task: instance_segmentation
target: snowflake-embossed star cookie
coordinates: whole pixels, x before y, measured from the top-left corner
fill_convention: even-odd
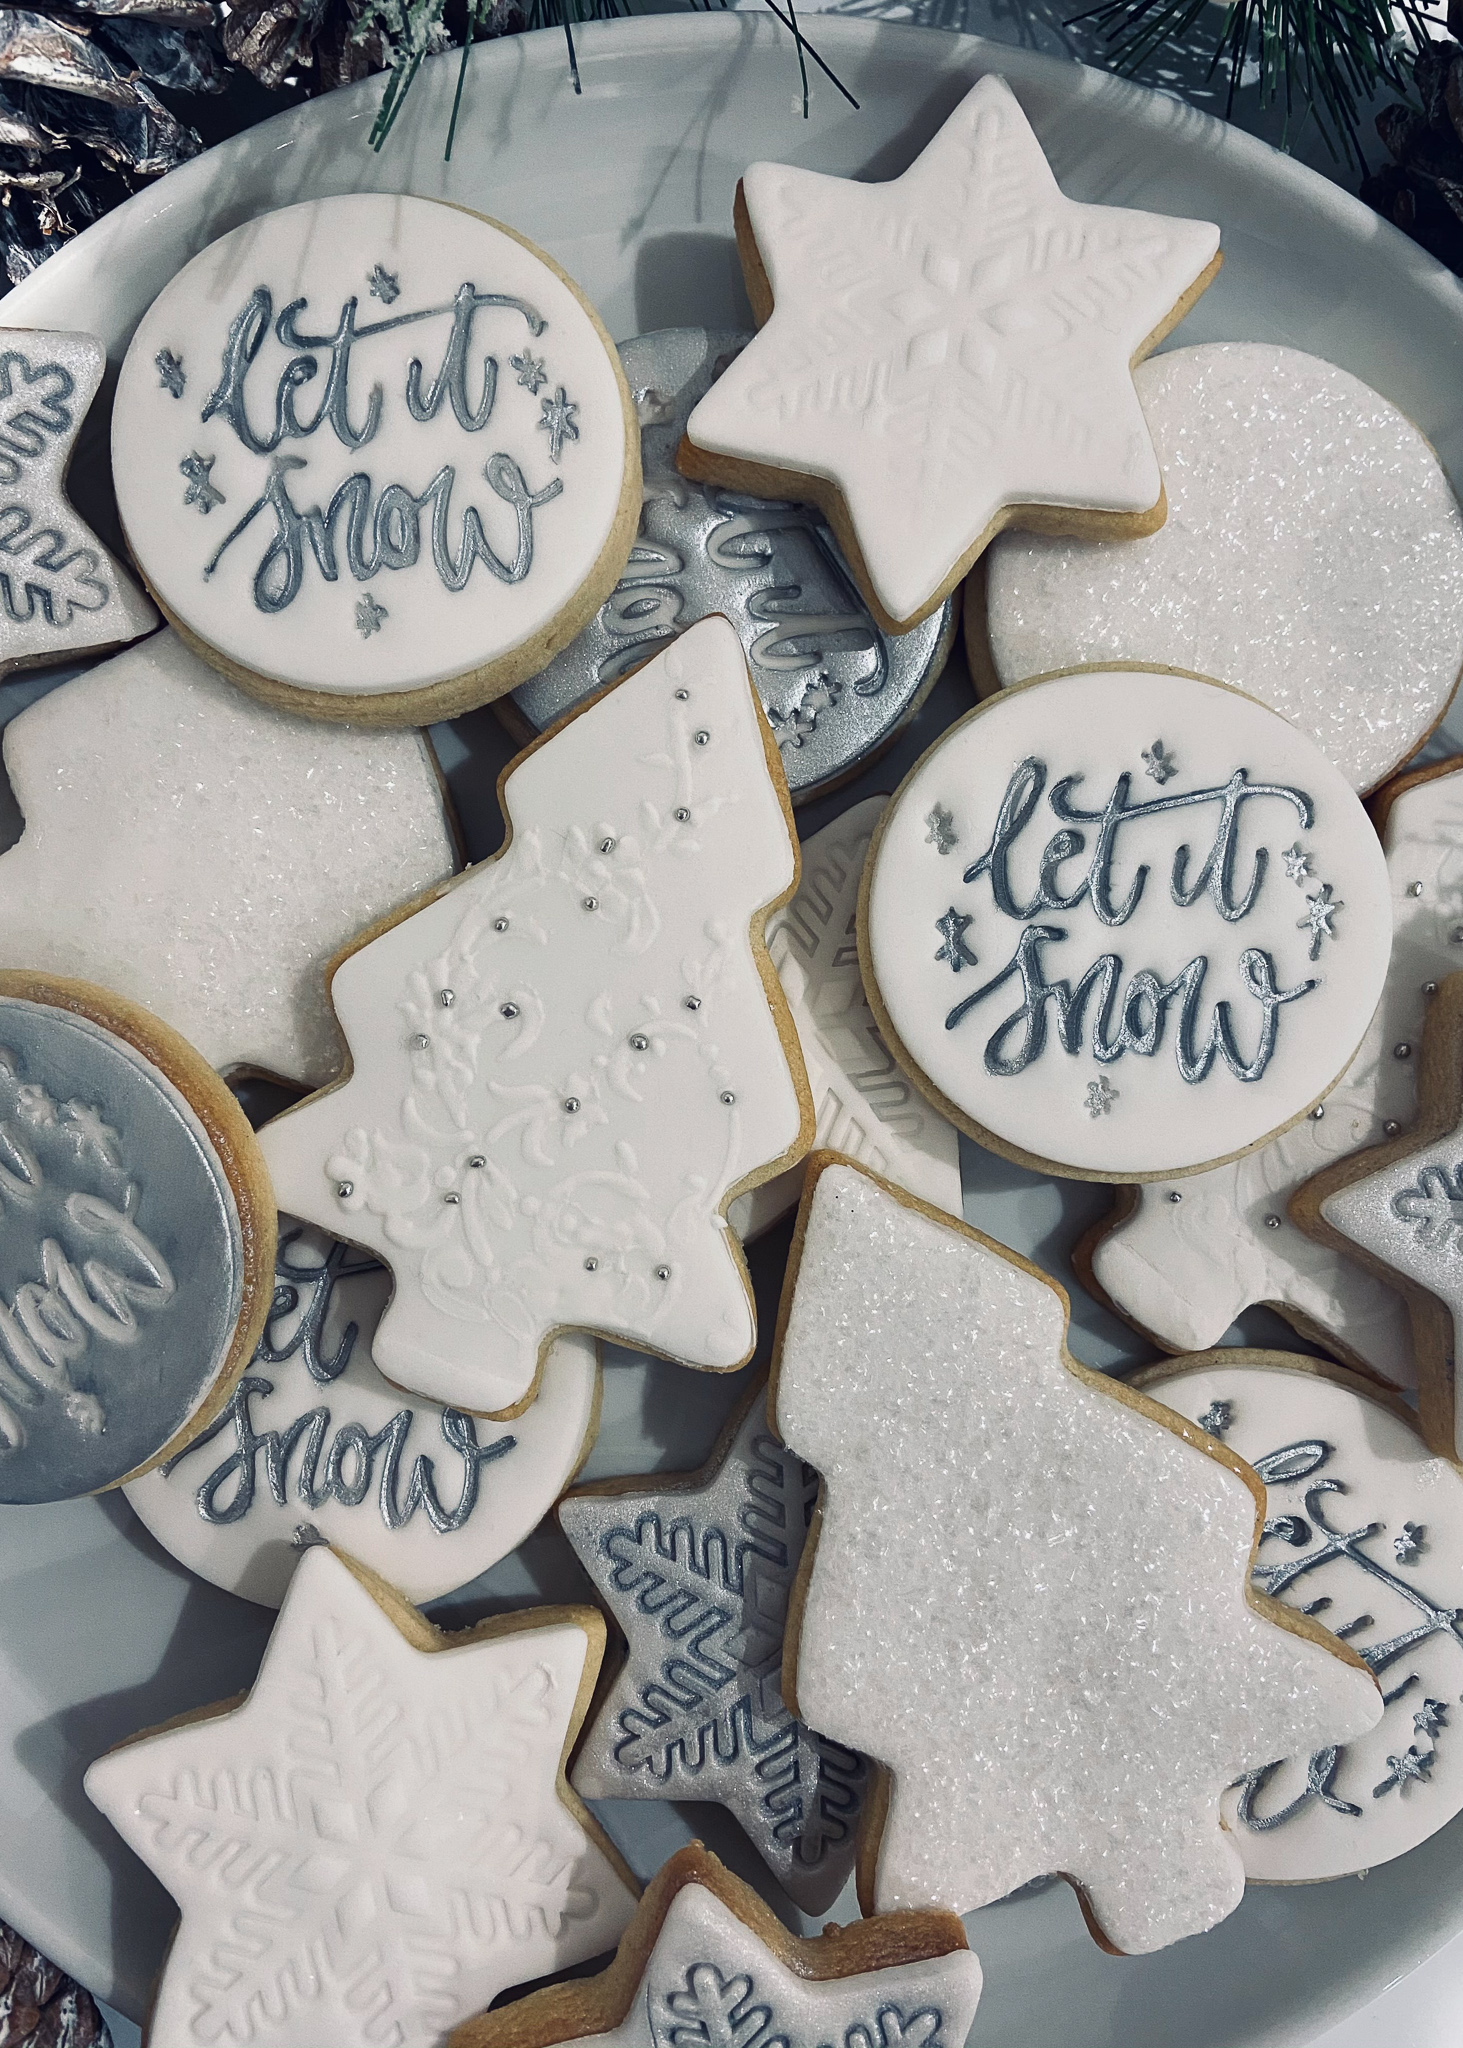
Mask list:
[[[724,1216],[731,1198],[802,1156],[813,1126],[795,1033],[761,939],[763,915],[793,892],[798,866],[782,769],[733,627],[716,616],[700,622],[652,662],[565,721],[508,768],[499,793],[513,832],[508,848],[364,940],[337,968],[330,991],[354,1060],[349,1079],[274,1120],[260,1136],[282,1205],[381,1257],[396,1281],[374,1345],[381,1371],[406,1388],[478,1413],[515,1414],[532,1396],[545,1346],[563,1328],[589,1329],[707,1370],[734,1369],[752,1354],[756,1330],[745,1268]]]
[[[64,493],[66,474],[78,434],[102,380],[106,353],[96,338],[65,332],[0,329],[0,675],[14,668],[63,661],[125,643],[154,628],[157,612],[129,575],[78,516]]]
[[[770,1409],[779,1433],[824,1476],[818,1542],[804,1572],[788,1699],[809,1725],[879,1761],[890,1775],[859,1863],[866,1910],[938,1905],[967,1912],[1050,1872],[1073,1882],[1096,1937],[1119,1952],[1144,1953],[1216,1924],[1240,1902],[1244,1868],[1220,1824],[1220,1798],[1242,1771],[1364,1733],[1382,1716],[1381,1696],[1359,1658],[1315,1623],[1264,1601],[1247,1586],[1265,1490],[1249,1467],[1154,1402],[1079,1365],[1066,1350],[1067,1297],[1045,1274],[995,1243],[831,1154],[814,1157],[787,1284]]]
[[[176,1899],[181,1916],[158,1990],[149,2037],[162,2048],[206,2048],[229,2039],[259,2048],[437,2048],[454,2025],[506,1989],[600,1954],[617,1940],[634,1911],[635,1882],[562,1779],[562,1761],[589,1701],[604,1642],[603,1620],[593,1608],[529,1609],[444,1636],[373,1574],[321,1546],[302,1559],[249,1696],[131,1741],[92,1764],[87,1794]]]
[[[584,1489],[559,1504],[560,1524],[627,1641],[627,1656],[583,1740],[572,1771],[573,1787],[586,1798],[679,1798],[721,1802],[733,1813],[797,1906],[813,1915],[830,1907],[852,1869],[866,1772],[863,1758],[805,1728],[787,1708],[781,1690],[784,1633],[818,1478],[776,1438],[767,1423],[765,1389],[759,1385],[733,1418],[704,1469],[643,1488],[622,1480]]]
[[[756,1894],[695,1842],[672,1856],[649,1886],[612,1964],[602,1975],[541,1990],[496,2012],[485,2012],[453,2033],[450,2048],[695,2048],[955,2048],[963,2048],[981,1995],[981,1970],[958,1919],[944,1912],[908,1912],[827,1929],[813,1940],[792,1937]]]
[[[735,227],[759,333],[692,412],[678,460],[685,474],[776,497],[812,498],[827,514],[881,626],[906,631],[940,604],[1002,526],[1121,539],[1155,531],[1166,513],[1161,474],[1132,380],[1132,365],[1158,345],[1219,270],[1219,229],[1207,223],[1075,202],[1063,196],[1021,107],[1003,78],[982,78],[912,165],[893,182],[866,184],[778,164],[751,165],[738,187]]]

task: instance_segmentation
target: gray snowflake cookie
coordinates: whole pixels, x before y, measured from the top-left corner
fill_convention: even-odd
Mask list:
[[[590,1798],[685,1798],[721,1803],[733,1814],[794,1902],[807,1913],[823,1912],[835,1899],[852,1869],[868,1767],[861,1756],[806,1729],[784,1704],[781,1681],[784,1629],[817,1489],[817,1476],[779,1441],[767,1423],[764,1386],[732,1420],[706,1468],[639,1492],[582,1490],[560,1503],[560,1523],[627,1641],[626,1659],[586,1735],[571,1775],[575,1791]]]

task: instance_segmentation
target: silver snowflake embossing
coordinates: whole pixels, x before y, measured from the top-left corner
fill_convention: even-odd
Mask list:
[[[161,347],[154,358],[155,366],[159,373],[160,387],[168,392],[176,399],[182,399],[186,383],[186,376],[181,359],[170,349]]]
[[[188,481],[183,501],[185,505],[196,505],[202,514],[210,513],[214,506],[225,502],[225,495],[212,483],[210,474],[216,458],[211,455],[206,457],[194,452],[178,463],[180,472]]]
[[[1234,1422],[1234,1405],[1231,1401],[1216,1399],[1198,1419],[1199,1426],[1212,1436],[1221,1440]]]
[[[1399,1563],[1408,1564],[1413,1563],[1425,1547],[1425,1526],[1409,1521],[1404,1523],[1402,1530],[1393,1540],[1394,1555]]]
[[[789,711],[784,712],[775,707],[769,707],[768,716],[781,745],[799,748],[816,732],[818,715],[837,706],[842,686],[821,671],[818,676],[804,685],[797,701]]]
[[[366,592],[357,602],[355,609],[355,625],[363,638],[368,638],[380,630],[389,615],[388,610],[378,602],[371,592]]]
[[[1178,771],[1176,759],[1160,739],[1155,739],[1151,747],[1143,750],[1141,756],[1145,766],[1146,775],[1162,786]]]
[[[1296,929],[1309,931],[1311,938],[1309,957],[1313,962],[1318,959],[1323,939],[1333,939],[1336,935],[1332,921],[1337,911],[1345,907],[1341,899],[1335,899],[1331,884],[1322,884],[1316,896],[1307,896],[1306,901],[1308,907],[1305,915],[1297,921]]]
[[[510,357],[510,367],[517,373],[516,382],[536,397],[547,380],[544,359],[537,358],[525,347],[520,354]]]
[[[388,272],[378,260],[373,266],[368,278],[370,294],[386,305],[392,304],[400,295],[400,285],[398,275]]]
[[[945,806],[937,802],[924,820],[928,828],[925,843],[932,845],[940,855],[947,855],[958,843],[958,837],[953,827],[953,813]]]
[[[1413,1718],[1413,1727],[1416,1732],[1431,1740],[1446,1723],[1448,1704],[1428,1697]]]
[[[1421,1751],[1413,1744],[1404,1753],[1387,1756],[1388,1775],[1373,1790],[1373,1797],[1379,1797],[1394,1788],[1403,1788],[1408,1782],[1430,1783],[1430,1773],[1437,1756],[1434,1750]]]
[[[1394,1193],[1390,1205],[1393,1214],[1398,1220],[1414,1225],[1418,1243],[1427,1249],[1458,1248],[1463,1241],[1463,1161],[1450,1167],[1440,1163],[1423,1166],[1412,1186]]]
[[[1302,849],[1297,841],[1288,848],[1282,850],[1281,856],[1287,879],[1299,885],[1310,877],[1310,854]]]
[[[578,404],[568,400],[565,389],[561,384],[553,396],[541,399],[541,416],[537,425],[550,436],[549,456],[556,465],[559,461],[565,440],[576,441],[580,438],[577,422]]]
[[[1119,1092],[1113,1088],[1106,1076],[1102,1076],[1088,1084],[1085,1097],[1085,1106],[1090,1117],[1094,1119],[1109,1114],[1113,1103],[1119,1098]]]
[[[959,973],[964,966],[976,964],[978,956],[966,945],[964,934],[973,921],[973,915],[961,913],[952,906],[935,923],[937,931],[942,935],[942,945],[933,956],[935,960],[948,962],[953,972]]]

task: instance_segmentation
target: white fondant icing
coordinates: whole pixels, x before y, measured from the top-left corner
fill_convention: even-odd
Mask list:
[[[1410,756],[1446,709],[1463,663],[1463,517],[1434,451],[1406,416],[1345,370],[1295,350],[1251,343],[1203,345],[1158,356],[1138,367],[1134,380],[1165,480],[1169,517],[1154,536],[1115,544],[1007,533],[995,542],[988,561],[988,635],[995,672],[1006,683],[1088,662],[1146,662],[1215,676],[1266,702],[1308,732],[1357,790],[1371,789]]]
[[[729,1193],[799,1143],[801,1100],[751,941],[751,919],[793,885],[796,854],[739,640],[725,619],[709,618],[520,759],[503,784],[513,835],[508,850],[348,958],[331,988],[355,1064],[350,1080],[274,1120],[260,1138],[282,1205],[374,1250],[397,1282],[374,1346],[377,1363],[396,1383],[454,1405],[490,1412],[513,1405],[531,1388],[543,1340],[561,1327],[591,1328],[711,1370],[740,1365],[755,1341],[751,1299],[721,1212]]]
[[[414,1602],[427,1602],[475,1578],[523,1542],[567,1486],[588,1447],[597,1416],[599,1371],[594,1339],[571,1334],[550,1347],[536,1401],[510,1423],[482,1426],[437,1404],[408,1398],[382,1378],[373,1361],[371,1344],[391,1284],[385,1270],[320,1233],[283,1219],[276,1282],[284,1310],[271,1315],[259,1350],[223,1416],[173,1460],[125,1489],[130,1504],[162,1546],[201,1578],[265,1605],[278,1606],[302,1554],[295,1540],[303,1525],[370,1566]]]
[[[1310,1610],[1372,1664],[1389,1703],[1379,1724],[1330,1757],[1293,1756],[1265,1771],[1259,1782],[1226,1792],[1223,1811],[1250,1878],[1280,1882],[1331,1878],[1383,1864],[1427,1839],[1463,1806],[1463,1625],[1448,1622],[1463,1571],[1463,1475],[1430,1453],[1415,1430],[1379,1403],[1313,1372],[1214,1363],[1144,1383],[1148,1392],[1190,1419],[1221,1430],[1224,1443],[1254,1465],[1273,1460],[1266,1518],[1283,1526],[1258,1549],[1257,1582],[1265,1589],[1276,1574],[1285,1579],[1276,1596],[1292,1607]],[[1338,1551],[1333,1531],[1349,1539]]]
[[[1057,1289],[1000,1251],[903,1204],[850,1166],[825,1168],[812,1199],[776,1385],[776,1423],[788,1443],[823,1474],[822,1526],[799,1633],[796,1700],[809,1725],[886,1763],[893,1781],[873,1887],[878,1910],[937,1904],[966,1912],[1048,1872],[1066,1873],[1081,1887],[1106,1938],[1127,1953],[1146,1952],[1217,1923],[1239,1903],[1244,1871],[1218,1816],[1222,1791],[1241,1772],[1295,1751],[1348,1740],[1377,1724],[1382,1700],[1367,1674],[1263,1619],[1243,1597],[1255,1527],[1255,1498],[1238,1474],[1108,1391],[1079,1378],[1064,1361],[1065,1303]]]
[[[877,795],[857,804],[802,844],[800,885],[794,898],[768,918],[764,934],[795,1023],[813,1097],[816,1121],[815,1149],[836,1149],[954,1215],[963,1213],[958,1133],[915,1089],[885,1047],[870,1010],[858,966],[856,924],[859,883],[872,832],[887,800]],[[803,1170],[799,1166],[735,1198],[728,1219],[743,1241],[750,1241],[797,1204],[802,1190]]]
[[[1265,707],[1216,685],[1175,676],[1109,672],[1067,676],[999,695],[937,740],[894,797],[872,869],[865,934],[879,997],[913,1067],[986,1132],[1061,1171],[1140,1179],[1200,1166],[1263,1141],[1326,1090],[1355,1053],[1384,985],[1390,939],[1386,862],[1357,798],[1309,739]],[[1292,882],[1282,855],[1299,842],[1310,856],[1310,878]],[[931,840],[935,806],[949,813],[946,852]]]
[[[1207,223],[1073,202],[1063,197],[1021,107],[1003,78],[982,78],[907,171],[891,182],[867,184],[776,164],[752,164],[741,181],[745,202],[775,304],[770,320],[694,409],[686,433],[698,448],[832,481],[844,499],[874,591],[892,619],[911,619],[928,604],[995,517],[1008,505],[1056,505],[1117,512],[1148,511],[1161,497],[1160,470],[1133,386],[1130,361],[1214,259],[1220,230]]]
[[[428,687],[486,666],[544,633],[578,594],[607,543],[627,484],[627,444],[621,380],[613,351],[565,280],[537,251],[488,219],[440,202],[392,194],[355,194],[305,202],[245,223],[198,254],[159,295],[139,326],[121,370],[113,419],[113,469],[122,522],[142,571],[171,614],[228,662],[298,687],[359,696]]]
[[[451,2028],[509,1987],[570,1966],[614,1945],[635,1906],[624,1880],[560,1798],[556,1783],[589,1648],[584,1627],[569,1619],[428,1652],[414,1648],[341,1560],[321,1546],[307,1552],[288,1592],[257,1679],[243,1706],[134,1741],[93,1763],[84,1781],[91,1800],[174,1896],[181,1915],[149,2023],[153,2041],[206,2048],[226,2038],[268,2048],[370,2048],[387,2039],[404,2048],[438,2048]]]
[[[1403,1128],[1415,1112],[1415,1073],[1429,986],[1463,966],[1463,777],[1455,770],[1405,789],[1389,806],[1384,833],[1394,934],[1391,963],[1381,1001],[1354,1060],[1323,1106],[1324,1116],[1305,1119],[1269,1145],[1210,1173],[1139,1189],[1135,1212],[1093,1248],[1092,1266],[1099,1283],[1120,1309],[1174,1350],[1202,1350],[1218,1342],[1243,1308],[1263,1301],[1300,1315],[1390,1381],[1412,1387],[1417,1376],[1407,1312],[1401,1297],[1354,1260],[1314,1242],[1289,1220],[1288,1203],[1295,1189],[1338,1157],[1381,1141],[1390,1123]]]
[[[4,729],[4,762],[26,823],[20,842],[0,858],[0,963],[88,979],[137,1001],[174,1026],[216,1067],[258,1070],[318,1086],[339,1071],[343,1052],[324,986],[327,963],[361,928],[451,873],[457,862],[436,768],[422,735],[329,727],[271,710],[243,696],[166,632],[58,689],[25,710]]]

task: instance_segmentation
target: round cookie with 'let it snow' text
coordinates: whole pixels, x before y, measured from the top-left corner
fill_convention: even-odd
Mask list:
[[[1390,894],[1382,848],[1356,796],[1311,740],[1270,709],[1219,683],[1167,673],[1113,671],[1066,674],[1001,694],[945,733],[913,769],[887,809],[866,867],[859,912],[860,956],[873,1007],[892,1050],[928,1096],[970,1135],[1030,1167],[1072,1177],[1134,1182],[1192,1172],[1246,1152],[1306,1114],[1346,1067],[1370,1021],[1386,976],[1391,940]]]

